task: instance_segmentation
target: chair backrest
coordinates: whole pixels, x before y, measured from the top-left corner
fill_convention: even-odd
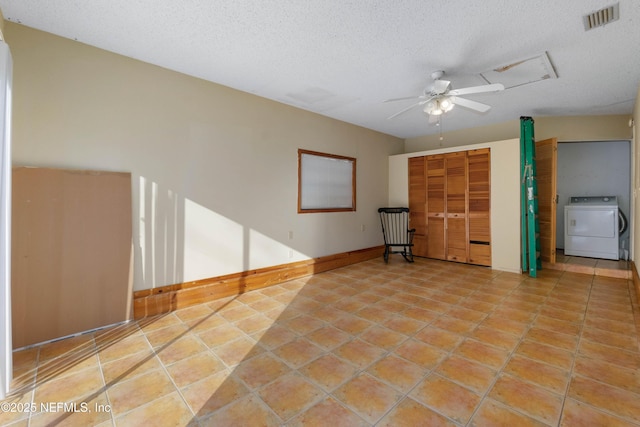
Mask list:
[[[411,236],[409,232],[409,209],[405,207],[386,207],[378,209],[380,217],[385,243],[387,245],[404,245],[411,244]]]

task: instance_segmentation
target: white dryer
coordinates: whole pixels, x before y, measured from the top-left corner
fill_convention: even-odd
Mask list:
[[[589,196],[587,197],[571,197],[568,205],[565,206],[565,242],[564,254],[569,255],[619,260],[619,219],[617,198],[613,196]]]

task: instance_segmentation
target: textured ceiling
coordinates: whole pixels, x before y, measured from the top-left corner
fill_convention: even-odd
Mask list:
[[[620,20],[586,32],[582,17],[616,2],[599,0],[529,1],[491,0],[472,2],[465,0],[211,0],[0,0],[0,6],[7,20],[31,27],[347,122],[403,138],[438,133],[441,129],[430,123],[419,107],[388,121],[387,117],[412,104],[412,100],[384,103],[385,99],[419,95],[431,84],[431,71],[444,70],[454,89],[486,83],[478,74],[546,53],[558,77],[514,87],[498,93],[470,95],[466,97],[494,107],[483,115],[458,106],[442,118],[442,130],[448,131],[510,121],[525,116],[631,114],[640,81],[640,0],[619,0]]]

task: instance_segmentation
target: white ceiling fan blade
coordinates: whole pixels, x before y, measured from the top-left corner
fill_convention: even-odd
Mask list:
[[[463,95],[479,93],[491,92],[500,91],[504,90],[504,85],[497,83],[493,84],[478,86],[456,89],[449,91],[448,94],[456,96],[459,95]]]
[[[423,99],[426,97],[423,95],[419,95],[421,96],[414,96],[397,98],[389,99],[383,101],[384,103],[391,102],[406,100],[413,99]]]
[[[463,98],[452,96],[450,98],[451,102],[457,105],[477,111],[483,113],[489,111],[491,107],[489,105]]]
[[[415,108],[419,106],[424,105],[429,100],[426,100],[413,104],[406,108],[388,117],[387,119],[392,119]]]
[[[432,88],[432,93],[436,95],[445,93],[445,92],[448,88],[450,84],[450,81],[442,80],[435,80],[434,83],[433,90]]]

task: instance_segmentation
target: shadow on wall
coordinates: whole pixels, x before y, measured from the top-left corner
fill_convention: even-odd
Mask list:
[[[134,232],[139,243],[135,249],[135,281],[137,290],[154,288],[220,276],[283,263],[283,258],[293,261],[308,258],[305,254],[296,251],[290,246],[269,237],[252,228],[232,220],[141,175],[138,181],[138,199],[134,206]]]

